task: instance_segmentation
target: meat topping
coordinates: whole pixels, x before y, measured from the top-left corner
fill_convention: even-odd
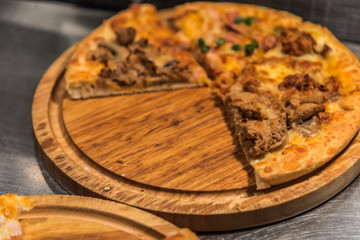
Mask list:
[[[129,55],[130,51],[125,47],[115,44],[117,43],[109,42],[105,42],[105,41],[99,43],[96,49],[89,51],[88,56],[87,56],[90,60],[95,61],[99,61],[106,65],[108,65],[109,60],[110,61],[123,61]]]
[[[255,79],[250,79],[246,81],[245,81],[243,85],[243,90],[246,92],[258,93],[259,92],[259,88],[261,84],[261,82]]]
[[[301,74],[292,74],[294,75],[289,75],[284,78],[284,81],[279,84],[278,87],[281,90],[283,90],[291,88],[295,86],[296,82],[299,82],[301,78]]]
[[[134,28],[130,27],[126,28],[120,28],[114,33],[116,33],[117,43],[121,45],[125,45],[125,46],[130,44],[134,41],[136,33],[136,31]]]
[[[116,83],[119,87],[131,86],[136,85],[142,87],[169,82],[182,82],[188,79],[189,70],[187,66],[182,65],[178,60],[174,59],[169,61],[163,66],[159,66],[155,64],[154,59],[160,54],[160,50],[149,44],[146,39],[140,39],[138,42],[132,43],[126,47],[128,48],[114,44],[118,47],[127,49],[128,53],[127,57],[118,61],[109,61],[106,68],[102,70],[98,78],[97,83],[99,87],[103,86],[104,87],[112,83]],[[107,49],[111,47],[106,46],[98,49]],[[114,51],[116,53],[115,60],[117,57],[118,51]]]
[[[115,49],[109,44],[106,44],[104,41],[103,43],[99,43],[98,46],[99,49],[104,48],[104,49],[109,51],[113,56],[117,55],[117,53]]]
[[[254,93],[232,91],[226,95],[225,100],[226,107],[227,107],[231,116],[233,126],[237,129],[244,151],[247,151],[248,157],[256,157],[284,144],[287,137],[285,116],[281,107],[271,96],[265,95],[259,95]]]
[[[270,36],[265,36],[262,41],[261,44],[261,46],[264,52],[265,52],[274,48],[275,48],[276,45],[278,40],[276,36],[274,35],[268,35]]]
[[[112,52],[105,48],[99,48],[97,49],[88,51],[87,58],[91,60],[92,61],[98,61],[106,65],[107,65],[107,61],[112,59],[114,58],[114,54],[113,56]]]
[[[286,124],[285,119],[281,118],[275,118],[277,119],[272,119],[260,121],[252,120],[243,123],[241,128],[240,135],[242,136],[239,136],[242,141],[243,148],[247,153],[247,157],[253,158],[257,157],[270,151],[282,146],[286,141],[287,137]]]
[[[323,87],[324,88],[323,92],[324,91],[327,98],[332,101],[335,101],[339,95],[338,93],[339,87],[338,83],[337,82],[335,77],[331,76],[328,80]]]
[[[316,114],[324,111],[324,107],[322,104],[312,103],[302,103],[304,104],[294,105],[289,105],[286,109],[286,114],[288,126],[290,126],[294,123],[301,123],[306,120],[307,120]]]
[[[279,89],[282,90],[293,88],[295,87],[298,91],[306,91],[321,87],[320,86],[320,84],[318,83],[307,74],[303,75],[299,74],[292,74],[294,75],[289,75],[285,77],[283,82],[281,82],[278,86]]]
[[[314,79],[310,78],[308,74],[305,74],[302,80],[297,82],[296,83],[295,88],[299,91],[306,91],[314,89],[319,88],[320,85]]]
[[[285,106],[292,105],[296,106],[305,103],[315,103],[320,104],[324,103],[327,99],[324,93],[316,89],[304,92],[295,91],[293,90],[288,91],[286,95],[285,94],[281,100],[285,103]]]
[[[283,91],[287,91],[283,95],[281,100],[286,108],[286,113],[287,123],[289,128],[293,126],[293,124],[300,124],[316,115],[321,112],[325,111],[324,104],[333,94],[337,94],[337,84],[335,78],[331,77],[325,85],[321,85],[307,74],[303,75],[299,74],[293,74],[295,75],[290,75],[284,78],[284,81],[279,84],[278,88]]]
[[[298,29],[294,28],[289,28],[287,29],[283,29],[280,36],[280,40],[283,47],[283,52],[289,54],[289,55],[300,56],[307,53],[311,53],[313,50],[313,48],[316,43],[312,36],[308,33],[299,31]]]
[[[323,105],[327,100],[325,93],[320,91],[317,89],[313,89],[311,90],[302,92],[294,90],[290,90],[283,96],[282,100],[286,108],[286,115],[288,127],[291,127],[293,123],[301,123],[306,120],[319,113],[324,111],[325,109]]]
[[[265,95],[259,95],[254,93],[246,92],[231,92],[226,95],[225,101],[228,107],[234,116],[236,115],[240,121],[245,120],[258,120],[278,118],[282,115],[282,111],[278,104],[274,100],[269,97]]]

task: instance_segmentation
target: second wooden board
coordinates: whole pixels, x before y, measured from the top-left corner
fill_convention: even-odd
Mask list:
[[[24,236],[23,239],[28,240],[37,239],[35,240],[65,239],[70,240],[74,239],[78,240],[83,239],[99,239],[103,240],[110,239],[139,239],[148,239],[159,240],[177,234],[179,229],[170,223],[160,218],[141,210],[111,201],[79,196],[53,195],[28,196],[34,203],[34,208],[27,212],[20,213],[20,221]]]
[[[262,191],[257,191],[252,170],[235,144],[221,107],[208,89],[202,88],[102,98],[80,101],[74,101],[69,99],[64,88],[63,74],[64,68],[72,50],[70,49],[59,58],[48,70],[41,81],[35,94],[32,112],[33,118],[33,126],[41,155],[49,172],[67,189],[73,193],[104,197],[144,209],[156,214],[180,226],[185,226],[197,231],[214,231],[238,229],[266,224],[299,214],[329,199],[350,183],[360,173],[360,138],[358,134],[346,149],[328,164],[311,174],[291,182]]]

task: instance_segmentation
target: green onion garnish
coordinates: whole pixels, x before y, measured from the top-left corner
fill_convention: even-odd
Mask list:
[[[200,47],[202,53],[205,53],[209,51],[210,47],[206,45]]]
[[[207,45],[206,45],[205,41],[201,38],[200,37],[197,41],[197,43],[199,46],[202,53],[205,53],[211,48]]]
[[[218,48],[222,46],[225,42],[226,41],[224,37],[219,37],[217,41],[216,42],[216,48]]]
[[[241,50],[241,48],[242,48],[240,44],[234,44],[231,48],[232,50],[237,51]]]
[[[252,17],[247,17],[244,21],[247,26],[251,26],[254,21],[254,18]]]
[[[252,40],[253,41],[249,44],[245,45],[245,55],[248,56],[252,55],[255,49],[259,47],[258,43],[256,42],[258,41]]]
[[[205,45],[205,41],[201,38],[200,37],[197,41],[198,45],[201,46]]]
[[[243,22],[244,19],[240,16],[236,16],[238,17],[235,17],[234,22],[235,24],[239,24]]]

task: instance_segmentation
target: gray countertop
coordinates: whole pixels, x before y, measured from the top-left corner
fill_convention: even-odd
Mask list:
[[[100,24],[102,20],[114,14],[115,12],[82,7],[64,3],[54,2],[0,1],[0,153],[0,194],[11,192],[23,195],[54,194],[69,194],[48,174],[35,150],[31,122],[31,108],[33,96],[38,83],[42,75],[53,61],[65,50]],[[360,239],[360,179],[358,176],[347,188],[325,203],[305,213],[283,221],[265,226],[249,229],[230,232],[216,233],[199,233],[200,238],[216,240],[227,239]],[[360,44],[346,42],[345,44],[359,55],[360,51]]]

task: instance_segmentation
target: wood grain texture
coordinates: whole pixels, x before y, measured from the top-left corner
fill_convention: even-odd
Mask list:
[[[235,189],[242,189],[255,184],[251,172],[251,167],[246,163],[246,159],[233,143],[233,139],[219,107],[214,106],[215,101],[209,89],[204,88],[169,91],[104,98],[100,98],[83,101],[75,101],[65,98],[63,104],[63,114],[65,127],[77,147],[91,159],[99,165],[120,176],[143,184],[170,189],[198,191],[211,191]]]
[[[94,99],[83,101],[70,101],[66,95],[62,76],[65,64],[73,49],[69,49],[48,70],[40,82],[34,97],[32,113],[34,130],[41,155],[48,170],[64,187],[73,193],[97,196],[114,200],[144,209],[156,214],[180,226],[186,226],[196,231],[215,231],[245,228],[269,223],[296,215],[322,203],[340,191],[352,181],[360,172],[360,138],[358,134],[350,145],[338,156],[328,164],[314,173],[297,180],[262,191],[256,191],[253,175],[247,164],[236,150],[231,133],[227,126],[221,110],[209,91],[203,88]]]
[[[39,195],[37,196],[30,196],[30,199],[35,202],[33,209],[20,215],[20,220],[24,235],[23,239],[28,240],[73,239],[79,240],[82,239],[132,239],[161,239],[176,234],[179,229],[170,223],[160,218],[148,213],[129,206],[110,201],[86,197],[77,196],[55,195]]]

